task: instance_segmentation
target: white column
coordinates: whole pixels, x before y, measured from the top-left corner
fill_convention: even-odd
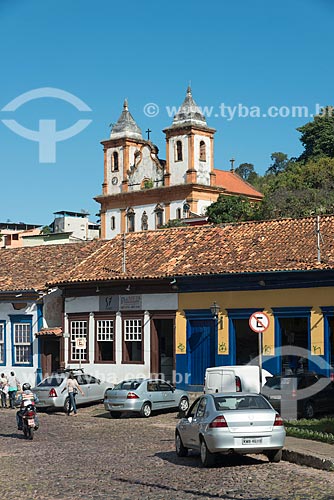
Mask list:
[[[69,329],[69,325],[68,314],[66,313],[64,313],[64,354],[64,364],[66,368],[68,365],[68,358],[69,342],[69,338],[70,334]],[[65,336],[65,335],[69,335],[67,336]]]
[[[150,314],[147,310],[144,313],[144,326],[143,330],[144,340],[144,366],[149,368],[150,369],[151,346],[150,337]]]
[[[116,367],[120,366],[122,362],[122,315],[120,311],[116,311],[115,328],[115,332],[114,336],[116,344],[115,345],[115,361]]]
[[[89,363],[94,365],[95,361],[95,325],[94,314],[92,311],[89,315],[89,336],[88,353]]]

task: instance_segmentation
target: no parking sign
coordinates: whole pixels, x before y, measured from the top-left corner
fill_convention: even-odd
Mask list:
[[[269,326],[269,318],[267,314],[261,311],[257,311],[252,314],[249,319],[249,325],[252,330],[257,333],[261,333],[267,330]]]

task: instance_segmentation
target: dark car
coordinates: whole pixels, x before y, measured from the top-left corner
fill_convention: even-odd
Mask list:
[[[332,379],[316,373],[303,373],[281,376],[274,376],[268,379],[263,387],[263,394],[275,409],[280,412],[283,418],[292,418],[289,412],[293,408],[297,414],[297,418],[313,418],[315,414],[326,413],[334,413],[334,383]]]

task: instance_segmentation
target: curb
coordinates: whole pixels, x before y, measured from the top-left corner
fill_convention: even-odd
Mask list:
[[[288,449],[282,449],[282,460],[300,465],[302,465],[314,468],[334,472],[334,461],[329,459],[325,459],[315,456],[310,456],[309,454],[305,454],[300,452],[293,451]]]

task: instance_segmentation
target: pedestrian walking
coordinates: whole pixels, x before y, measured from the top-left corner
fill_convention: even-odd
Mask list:
[[[8,386],[8,382],[7,378],[4,373],[1,373],[0,380],[0,386],[1,400],[1,404],[2,408],[6,408],[7,406],[7,402]]]
[[[76,402],[75,398],[76,394],[80,391],[80,392],[84,397],[84,394],[73,373],[70,373],[68,379],[66,383],[66,385],[62,391],[63,393],[67,388],[69,397],[69,403],[67,415],[70,416],[70,415],[73,409],[73,415],[76,416],[77,414]]]
[[[19,389],[20,391],[20,383],[18,379],[16,377],[14,372],[13,371],[9,374],[11,375],[8,377],[8,392],[10,408],[13,409],[15,408],[15,404],[16,394]]]

